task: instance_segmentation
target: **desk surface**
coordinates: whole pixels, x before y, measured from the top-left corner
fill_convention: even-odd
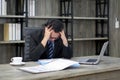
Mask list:
[[[58,79],[64,79],[73,77],[82,76],[94,74],[99,73],[113,71],[120,70],[120,58],[110,57],[103,57],[101,62],[97,65],[82,65],[78,68],[71,69],[67,69],[59,71],[54,72],[42,73],[36,74],[28,73],[17,69],[20,67],[23,67],[21,66],[12,66],[9,64],[1,64],[0,67],[0,79],[3,80],[43,80]],[[39,65],[35,62],[25,62],[27,63],[23,66],[28,66]],[[78,61],[77,60],[82,57],[75,57],[71,59]],[[94,57],[96,56],[92,56],[90,57]]]

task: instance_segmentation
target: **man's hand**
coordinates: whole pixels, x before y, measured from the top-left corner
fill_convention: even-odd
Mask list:
[[[68,46],[68,42],[66,37],[65,34],[64,30],[63,30],[59,33],[61,34],[61,38],[63,42],[63,43],[67,48]]]
[[[44,39],[45,38],[48,40],[50,37],[50,35],[52,31],[52,27],[47,27],[49,26],[45,27]]]
[[[45,31],[43,41],[42,39],[41,44],[45,47],[47,43],[47,42],[49,39],[52,31],[52,27],[49,26],[49,24],[46,28],[45,26]]]

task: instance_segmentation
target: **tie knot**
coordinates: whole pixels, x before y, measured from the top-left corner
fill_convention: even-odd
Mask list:
[[[48,41],[48,46],[54,47],[54,42],[50,41]]]

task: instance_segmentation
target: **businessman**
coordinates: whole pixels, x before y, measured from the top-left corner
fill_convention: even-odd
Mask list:
[[[48,20],[46,24],[45,22],[44,28],[36,31],[37,32],[33,32],[31,35],[31,43],[32,41],[31,45],[30,56],[31,60],[35,61],[39,59],[44,59],[59,58],[71,58],[73,54],[72,53],[71,48],[68,43],[67,39],[65,35],[63,23],[59,20],[53,19],[49,20]]]

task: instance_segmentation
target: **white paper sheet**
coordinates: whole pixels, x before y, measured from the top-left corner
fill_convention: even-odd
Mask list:
[[[33,73],[37,73],[44,72],[55,71],[62,70],[73,65],[78,64],[76,65],[80,64],[78,62],[66,59],[55,59],[54,61],[47,63],[49,64],[35,66],[31,67],[23,67],[19,69],[21,70]]]

